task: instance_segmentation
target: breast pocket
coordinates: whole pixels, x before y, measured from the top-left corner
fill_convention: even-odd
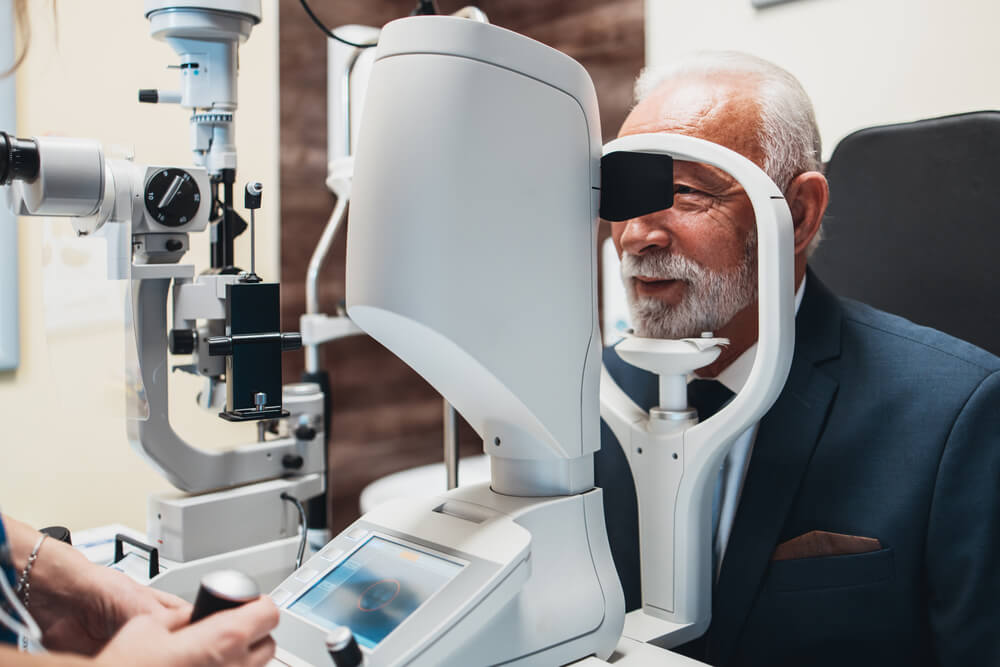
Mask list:
[[[894,573],[893,553],[891,547],[866,553],[775,561],[770,564],[768,576],[768,588],[775,593],[865,586],[890,581]]]
[[[895,570],[893,549],[888,548],[868,553],[779,561],[771,563],[741,636],[740,642],[742,655],[761,657],[759,661],[747,659],[746,664],[833,666],[902,664],[880,649],[890,645],[884,639],[898,632],[911,614],[898,590],[899,581]]]

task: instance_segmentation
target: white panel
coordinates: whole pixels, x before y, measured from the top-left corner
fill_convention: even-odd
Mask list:
[[[1000,93],[995,64],[1000,56],[1000,40],[996,40],[996,27],[1000,21],[1000,4],[994,0],[965,0],[951,3],[938,0],[826,0],[792,2],[757,11],[747,0],[657,0],[645,3],[647,66],[666,64],[683,53],[706,49],[733,49],[758,55],[782,66],[798,77],[813,101],[824,144],[824,158],[846,134],[863,127],[976,110],[1000,108]]]
[[[12,370],[18,366],[20,354],[19,348],[18,255],[17,220],[4,206],[0,206],[0,371]],[[0,0],[0,71],[4,71],[13,63],[15,34],[11,0]],[[15,132],[15,88],[13,75],[0,79],[0,129],[11,133]]]

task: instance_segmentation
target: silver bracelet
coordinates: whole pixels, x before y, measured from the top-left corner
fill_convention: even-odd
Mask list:
[[[15,590],[22,593],[22,600],[25,608],[29,608],[30,584],[30,574],[34,563],[37,559],[40,548],[42,544],[49,535],[42,533],[35,544],[33,549],[21,574]]]

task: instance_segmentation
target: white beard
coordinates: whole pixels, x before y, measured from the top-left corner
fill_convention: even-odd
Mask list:
[[[707,269],[697,262],[668,251],[651,251],[637,256],[623,252],[621,270],[632,322],[636,335],[655,338],[674,339],[696,337],[706,331],[716,332],[742,310],[756,301],[758,292],[756,271],[757,243],[756,229],[748,234],[744,256],[739,264],[730,271],[717,272]],[[637,295],[633,278],[639,275],[662,280],[675,279],[683,280],[688,285],[682,300],[677,306],[669,305],[657,298]]]

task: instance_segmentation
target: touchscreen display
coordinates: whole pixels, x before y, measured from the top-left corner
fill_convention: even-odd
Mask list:
[[[328,629],[341,625],[350,627],[361,647],[373,648],[428,599],[452,580],[464,565],[378,537],[374,535],[348,558],[326,574],[302,596],[287,608],[314,623]]]

